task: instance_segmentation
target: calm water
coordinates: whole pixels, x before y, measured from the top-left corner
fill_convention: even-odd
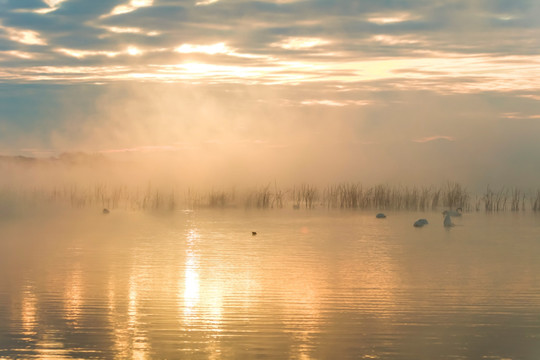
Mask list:
[[[441,213],[388,213],[388,219],[377,219],[368,212],[206,210],[165,215],[119,212],[103,215],[80,211],[5,218],[0,221],[0,358],[4,359],[114,359],[509,359],[540,359],[540,215],[531,213],[468,214],[454,220],[457,226],[448,230],[443,227]],[[419,229],[411,225],[419,217],[427,217],[431,224]]]

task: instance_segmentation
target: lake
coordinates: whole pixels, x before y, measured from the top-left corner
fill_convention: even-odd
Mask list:
[[[107,215],[87,210],[23,212],[0,219],[0,359],[441,359],[540,359],[540,214],[531,212],[467,213],[453,220],[457,226],[444,229],[440,212],[389,212],[386,219],[375,219],[375,212],[326,210],[249,210],[239,209],[178,211],[170,214],[114,211]],[[427,218],[430,224],[418,229],[412,225],[418,218]]]

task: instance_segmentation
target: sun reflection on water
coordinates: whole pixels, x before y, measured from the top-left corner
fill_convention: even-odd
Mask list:
[[[81,309],[83,305],[83,277],[80,263],[77,263],[72,271],[68,276],[64,291],[65,292],[64,297],[65,300],[64,305],[64,313],[65,319],[72,323],[74,327],[78,326],[81,314]]]
[[[202,260],[201,247],[201,235],[197,228],[193,227],[187,231],[186,237],[185,260],[183,266],[183,276],[179,280],[179,299],[178,303],[180,308],[179,317],[179,322],[183,330],[188,332],[197,331],[203,331],[205,334],[205,350],[208,359],[221,359],[221,354],[220,334],[222,330],[224,284],[215,280],[213,276],[208,277],[206,271],[212,271],[212,269],[208,269],[206,264],[201,264]]]
[[[37,300],[34,288],[31,284],[25,286],[22,292],[21,309],[21,313],[22,333],[25,337],[28,340],[37,335],[36,327],[37,323]]]
[[[126,327],[131,341],[130,346],[132,359],[144,359],[148,358],[148,341],[142,324],[140,318],[142,315],[140,312],[140,306],[141,294],[149,285],[145,280],[147,277],[145,271],[145,266],[138,264],[130,275],[128,287],[127,327]]]
[[[183,310],[184,319],[188,324],[196,320],[197,320],[196,307],[199,303],[200,291],[199,268],[199,260],[196,251],[197,240],[199,239],[199,235],[196,229],[190,229],[187,235],[187,243],[185,267],[184,273],[185,277],[184,280],[183,303],[184,303]]]
[[[325,291],[323,284],[319,278],[320,274],[320,270],[315,267],[311,267],[304,272],[301,277],[289,276],[285,284],[281,283],[280,286],[286,285],[286,289],[283,301],[284,307],[283,321],[287,332],[290,333],[294,341],[290,349],[290,357],[296,359],[305,360],[313,358],[314,338],[320,333],[323,323],[322,314],[323,300],[328,295]]]

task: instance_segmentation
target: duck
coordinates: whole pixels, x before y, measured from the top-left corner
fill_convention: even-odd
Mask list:
[[[376,218],[386,218],[386,215],[383,213],[378,213],[377,215],[376,213]]]

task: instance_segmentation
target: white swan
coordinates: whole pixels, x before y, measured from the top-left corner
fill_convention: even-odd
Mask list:
[[[454,225],[451,220],[451,215],[448,213],[445,214],[444,222],[443,220],[444,227],[450,227],[454,226]]]
[[[447,210],[443,211],[443,215],[448,215],[452,217],[457,217],[462,216],[462,208],[458,208],[454,211],[455,210]]]

